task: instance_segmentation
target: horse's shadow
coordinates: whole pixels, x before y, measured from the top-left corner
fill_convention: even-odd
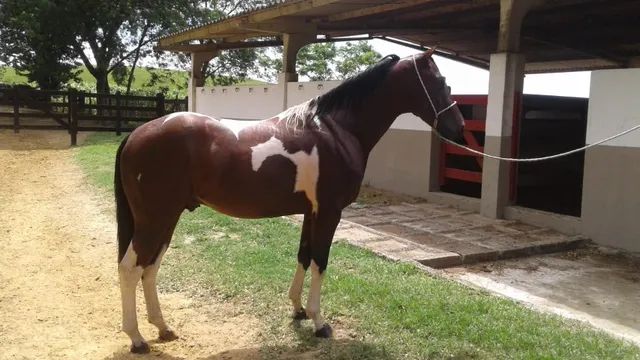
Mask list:
[[[271,360],[292,360],[339,359],[370,359],[389,360],[394,359],[379,345],[353,339],[334,339],[328,340],[315,338],[308,330],[298,325],[292,325],[295,332],[299,339],[299,344],[295,346],[260,346],[225,350],[211,355],[197,358],[197,360],[256,360],[260,359]],[[111,355],[103,360],[139,360],[147,357],[162,360],[191,360],[191,358],[176,356],[164,351],[153,350],[156,341],[149,341],[153,351],[145,356],[133,354],[124,349]]]

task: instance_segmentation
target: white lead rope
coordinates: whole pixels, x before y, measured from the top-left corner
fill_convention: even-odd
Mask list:
[[[533,158],[507,158],[484,153],[457,143],[444,137],[434,128],[432,129],[440,139],[452,145],[459,147],[477,155],[479,155],[498,160],[510,162],[535,162],[558,158],[562,157],[586,150],[590,148],[601,144],[622,136],[635,130],[640,129],[640,124],[622,132],[586,146],[561,153],[553,155]]]

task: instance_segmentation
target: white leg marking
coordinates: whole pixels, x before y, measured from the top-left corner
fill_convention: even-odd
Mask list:
[[[289,290],[289,298],[291,299],[293,306],[293,315],[295,316],[302,308],[301,296],[306,272],[303,266],[299,262],[297,267],[291,286]]]
[[[142,266],[136,266],[137,256],[133,248],[133,243],[130,243],[125,255],[119,265],[119,274],[121,291],[122,309],[122,329],[130,338],[134,346],[139,346],[146,342],[138,330],[136,308],[136,286],[142,275],[143,271]]]
[[[155,325],[161,333],[167,331],[169,329],[164,320],[161,310],[157,292],[156,280],[162,258],[167,249],[166,245],[160,253],[154,264],[148,267],[143,270],[142,279],[143,288],[144,292],[148,318],[149,323]]]
[[[292,154],[286,151],[282,142],[274,137],[272,137],[266,142],[252,147],[252,169],[257,172],[268,157],[279,155],[289,159],[296,165],[296,179],[294,192],[303,191],[310,202],[312,206],[312,212],[315,214],[318,210],[318,205],[316,193],[319,174],[319,158],[317,146],[313,146],[310,155],[303,151],[299,151]]]
[[[142,174],[143,173],[139,173],[137,177],[137,181],[140,182],[141,182]]]
[[[311,282],[307,304],[306,312],[308,317],[314,321],[315,330],[319,330],[323,327],[324,323],[323,317],[320,312],[320,308],[321,288],[324,275],[319,273],[319,268],[316,263],[312,260],[310,265],[311,273]]]

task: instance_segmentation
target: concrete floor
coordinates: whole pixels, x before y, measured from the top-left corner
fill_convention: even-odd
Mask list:
[[[371,204],[348,209],[334,237],[368,249],[388,258],[422,264],[426,271],[515,300],[540,311],[557,314],[567,318],[580,320],[617,337],[625,339],[640,346],[640,256],[589,245],[579,249],[557,253],[461,265],[459,255],[482,254],[493,249],[485,249],[488,239],[493,243],[516,249],[530,245],[529,237],[539,242],[564,243],[570,238],[557,233],[514,222],[482,218],[472,213],[464,213],[441,205],[420,203],[412,204],[402,203],[393,205],[381,204]],[[423,243],[422,237],[447,240],[443,242]],[[472,254],[463,253],[470,243],[474,246]],[[439,267],[454,266],[439,270],[433,268],[432,261]],[[499,254],[507,251],[501,248]]]
[[[366,227],[375,231],[383,236],[370,240],[366,246],[376,250],[386,251],[391,247],[399,252],[411,251],[416,261],[433,268],[445,268],[476,263],[484,261],[491,261],[574,249],[588,242],[585,238],[564,235],[550,229],[529,225],[516,221],[488,219],[470,211],[459,210],[449,206],[425,202],[390,204],[355,204],[343,210],[343,219]],[[396,254],[401,258],[406,257],[402,254]]]
[[[561,315],[569,318],[585,321],[602,330],[640,345],[640,285],[640,258],[628,254],[592,247],[559,254],[545,255],[452,268],[442,271],[449,277],[473,286],[482,288],[529,305],[537,309]]]

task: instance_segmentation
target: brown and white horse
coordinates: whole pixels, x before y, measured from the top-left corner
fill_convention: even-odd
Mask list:
[[[429,52],[401,60],[396,56],[386,57],[374,66],[323,95],[288,110],[273,118],[250,123],[244,127],[196,113],[175,113],[142,125],[123,141],[117,152],[115,176],[119,248],[118,260],[123,312],[123,330],[132,340],[131,352],[149,352],[149,346],[138,330],[135,299],[137,281],[142,280],[149,322],[158,327],[160,340],[171,340],[177,337],[163,320],[156,289],[156,278],[160,264],[182,212],[186,209],[192,210],[202,204],[228,215],[241,218],[273,217],[294,214],[304,214],[297,267],[289,293],[295,319],[313,319],[317,337],[331,337],[331,327],[323,321],[320,311],[320,291],[334,233],[342,212],[358,195],[370,151],[400,114],[413,113],[447,137],[458,138],[464,125],[461,113],[450,97],[450,91]],[[301,295],[305,273],[311,268],[311,283],[306,309],[302,308]]]

